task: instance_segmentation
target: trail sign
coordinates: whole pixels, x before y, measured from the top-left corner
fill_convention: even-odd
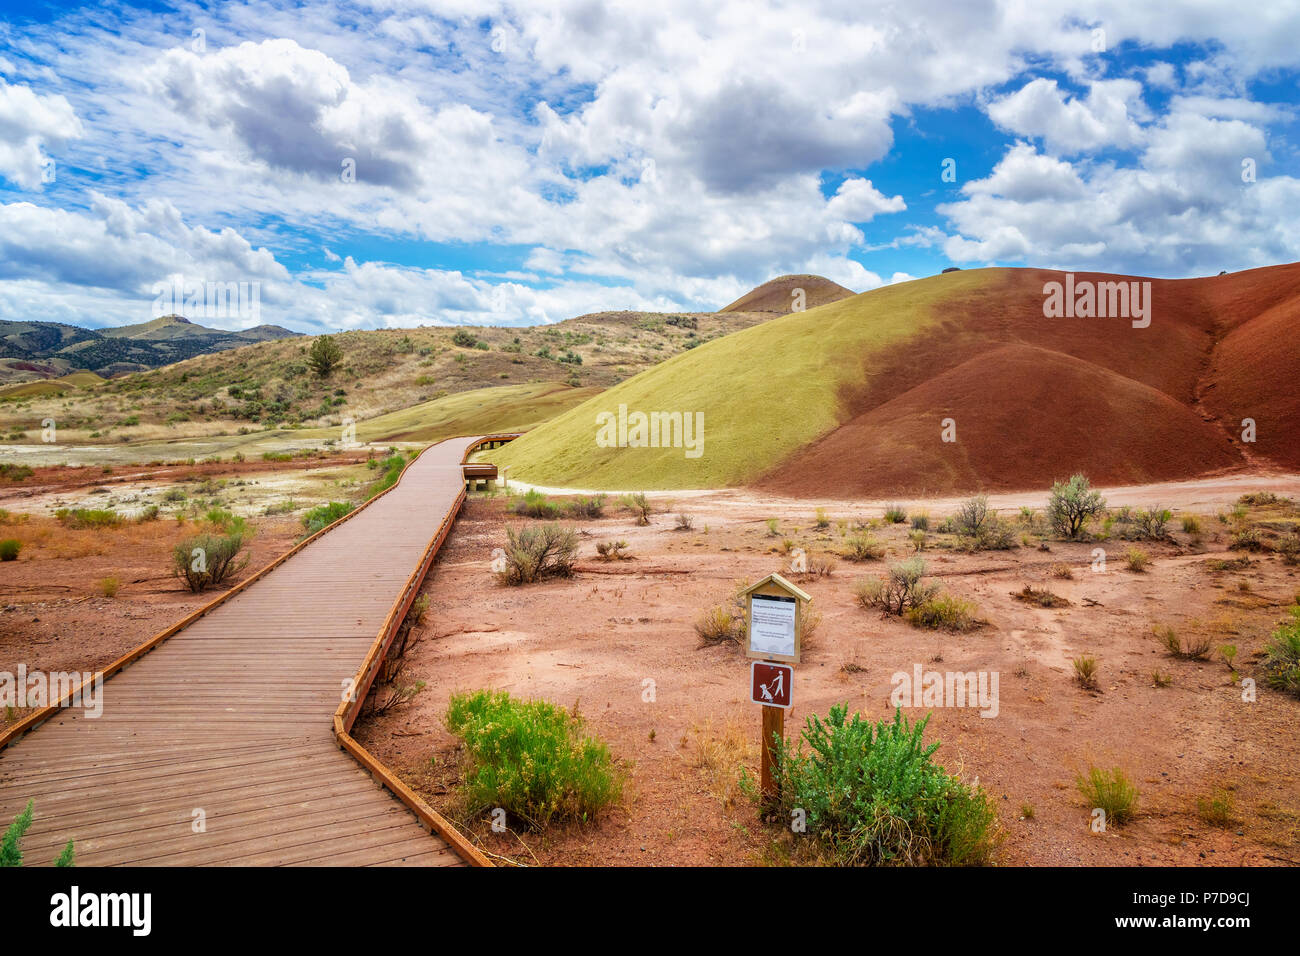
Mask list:
[[[746,601],[746,656],[755,659],[793,663],[800,661],[804,608],[812,597],[777,574],[772,574],[741,592]]]
[[[791,704],[792,666],[781,664],[756,661],[751,663],[751,697],[753,702],[774,707],[789,708]]]

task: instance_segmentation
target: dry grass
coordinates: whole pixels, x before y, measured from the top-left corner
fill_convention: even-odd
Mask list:
[[[709,792],[722,802],[724,807],[731,808],[740,796],[739,781],[742,768],[751,768],[758,763],[758,747],[752,727],[733,719],[718,727],[711,721],[692,729],[692,739],[683,738],[682,745],[689,748],[689,763],[705,776]]]

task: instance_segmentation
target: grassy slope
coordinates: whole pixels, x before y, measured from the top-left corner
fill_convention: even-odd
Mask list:
[[[363,442],[436,442],[454,436],[530,429],[599,393],[600,389],[571,387],[556,383],[534,383],[523,385],[481,388],[448,396],[377,417],[357,424],[357,440]],[[320,428],[294,432],[296,438],[338,438],[339,428]]]
[[[954,294],[976,290],[991,281],[990,274],[980,269],[891,286],[803,312],[776,318],[681,354],[606,391],[494,453],[496,463],[512,466],[512,477],[543,485],[620,489],[701,488],[740,484],[752,480],[797,449],[837,426],[841,418],[840,398],[844,390],[862,388],[872,354],[920,334],[940,318],[933,310]],[[597,413],[616,412],[621,402],[630,410],[704,412],[703,456],[688,460],[681,449],[603,448],[595,446]]]

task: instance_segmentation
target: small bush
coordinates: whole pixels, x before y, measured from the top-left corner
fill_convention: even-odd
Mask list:
[[[1291,620],[1280,625],[1273,633],[1266,649],[1263,667],[1270,687],[1300,696],[1300,607],[1293,606],[1290,611]]]
[[[1109,771],[1091,767],[1086,775],[1077,775],[1076,786],[1091,808],[1100,808],[1105,812],[1107,825],[1121,825],[1131,819],[1135,811],[1139,792],[1121,769],[1115,768]]]
[[[17,559],[22,549],[22,543],[16,539],[5,539],[0,541],[0,561],[13,561]]]
[[[824,530],[830,527],[830,520],[823,508],[817,508],[815,514],[814,525],[817,530]]]
[[[542,493],[534,489],[530,489],[522,496],[514,501],[512,509],[515,514],[536,519],[553,520],[559,517],[562,510],[560,505],[551,501]]]
[[[1124,556],[1125,563],[1129,570],[1140,573],[1145,571],[1150,563],[1150,557],[1146,552],[1136,548],[1129,548],[1126,552]]]
[[[627,552],[628,544],[626,540],[597,542],[596,547],[598,556],[602,561],[621,560],[631,558]]]
[[[939,586],[924,582],[926,567],[923,559],[913,558],[890,565],[887,577],[859,583],[855,592],[862,606],[878,608],[888,614],[901,615],[909,609],[920,607],[938,594]]]
[[[1073,579],[1073,572],[1070,565],[1062,562],[1059,562],[1052,565],[1050,572],[1053,578],[1062,579]]]
[[[779,535],[779,523],[777,518],[770,518],[766,520],[767,533],[769,537],[774,537]]]
[[[225,535],[201,534],[184,540],[175,546],[173,552],[173,571],[193,592],[198,593],[209,587],[220,585],[229,577],[246,567],[249,561],[249,555],[239,556],[245,545],[244,535],[237,533]]]
[[[1083,532],[1089,521],[1102,513],[1105,508],[1105,502],[1100,493],[1091,489],[1088,477],[1078,472],[1066,482],[1056,482],[1050,491],[1047,515],[1049,522],[1056,533],[1070,539],[1078,538]]]
[[[995,807],[981,787],[964,784],[931,760],[940,743],[924,744],[922,735],[930,716],[911,724],[897,709],[892,722],[869,723],[856,714],[849,720],[847,704],[833,706],[824,722],[817,714],[809,716],[796,748],[783,740],[777,742],[777,768],[784,819],[790,819],[795,808],[803,811],[809,837],[837,863],[848,865],[977,865],[990,862],[999,837]]]
[[[553,822],[590,822],[600,810],[621,800],[625,776],[615,765],[606,744],[584,733],[581,717],[544,700],[521,701],[504,692],[483,691],[467,694],[453,694],[449,701],[445,719],[449,731],[463,741],[467,758],[464,779],[464,795],[471,814],[499,806],[535,830]]]
[[[578,518],[595,519],[603,517],[606,496],[602,494],[591,496],[578,496],[567,503],[566,509],[571,517]]]
[[[1198,534],[1201,530],[1201,526],[1199,518],[1194,515],[1183,515],[1181,518],[1181,526],[1184,533],[1191,534]]]
[[[117,577],[109,576],[100,580],[97,585],[100,592],[107,598],[112,598],[116,596],[120,587],[120,583]]]
[[[355,509],[352,504],[344,502],[331,502],[309,510],[302,517],[301,521],[307,535],[309,536],[318,532],[351,512]]]
[[[986,495],[979,495],[968,500],[961,505],[953,520],[957,534],[969,537],[978,537],[989,519],[988,499]]]
[[[913,530],[908,533],[908,538],[913,547],[914,552],[919,553],[924,550],[927,542],[927,535],[925,531],[921,530]]]
[[[623,506],[633,513],[637,525],[643,526],[651,524],[652,506],[644,492],[624,495],[622,499]]]
[[[700,646],[711,646],[728,642],[741,643],[744,639],[745,621],[742,613],[738,614],[735,605],[717,605],[703,611],[694,623],[694,628],[700,640]]]
[[[1258,529],[1254,527],[1245,527],[1235,531],[1229,547],[1230,550],[1242,550],[1252,552],[1259,552],[1264,550],[1264,545],[1262,537]]]
[[[974,603],[948,594],[942,594],[931,598],[916,606],[909,608],[905,613],[905,619],[915,627],[956,632],[964,632],[976,629],[981,623],[976,616],[978,609]]]
[[[844,548],[841,552],[841,556],[851,561],[880,560],[886,552],[885,546],[872,536],[867,534],[856,534],[846,539]]]
[[[66,527],[74,529],[100,529],[117,527],[123,524],[124,519],[116,512],[110,509],[59,509],[54,513],[57,520]]]
[[[573,528],[561,528],[557,523],[536,527],[527,527],[517,530],[508,527],[504,570],[498,572],[498,579],[504,584],[511,586],[533,583],[548,577],[567,577],[572,574],[577,552],[577,535]]]
[[[1288,533],[1280,536],[1274,546],[1274,551],[1278,554],[1285,565],[1294,566],[1300,563],[1300,537],[1293,533]]]
[[[930,526],[929,512],[921,511],[922,512],[913,513],[910,517],[911,526],[914,531],[928,531]]]
[[[676,530],[691,530],[693,527],[693,517],[686,513],[678,513],[676,517]]]
[[[31,800],[9,826],[0,840],[0,868],[17,867],[22,866],[23,856],[20,843],[33,822],[34,804]],[[75,867],[73,841],[69,840],[54,863],[56,867]]]

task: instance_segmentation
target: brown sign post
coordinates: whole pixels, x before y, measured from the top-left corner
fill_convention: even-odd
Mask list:
[[[804,607],[812,597],[774,572],[742,592],[746,599],[746,656],[754,660],[751,666],[751,700],[763,706],[760,755],[760,787],[764,806],[772,806],[779,798],[779,785],[776,772],[776,741],[784,739],[784,713],[792,704],[792,665],[800,661]]]

